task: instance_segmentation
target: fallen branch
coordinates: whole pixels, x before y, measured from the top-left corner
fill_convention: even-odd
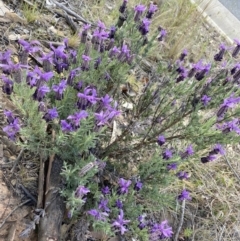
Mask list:
[[[76,13],[68,8],[62,4],[56,1],[52,1],[54,0],[51,1],[57,6],[65,11],[69,14],[73,16],[78,20],[86,24],[91,24],[92,26],[96,26],[96,25],[86,20],[82,17],[80,16]]]
[[[184,219],[185,209],[186,202],[187,201],[183,200],[181,208],[181,215],[177,231],[176,232],[174,239],[174,241],[178,241],[180,239],[178,239],[180,232],[181,231]]]
[[[38,194],[37,205],[37,209],[39,209],[43,208],[43,204],[44,190],[44,180],[45,176],[44,174],[45,162],[43,160],[41,154],[40,156],[40,166],[38,181]]]
[[[13,173],[15,170],[16,166],[19,162],[23,154],[24,150],[25,149],[21,149],[21,150],[17,158],[14,162],[14,164],[10,172]]]
[[[49,187],[48,191],[45,195],[45,199],[44,208],[46,214],[40,220],[38,231],[38,241],[55,240],[60,240],[60,228],[62,224],[62,220],[64,215],[65,210],[64,201],[63,197],[60,194],[60,190],[62,186],[62,178],[60,174],[62,169],[63,161],[59,158],[56,155],[53,162],[52,161],[52,165],[51,172],[49,182]]]
[[[27,203],[31,201],[31,199],[29,199],[20,204],[16,207],[8,214],[6,218],[4,218],[4,219],[0,225],[0,229],[1,229],[9,217],[19,208]]]

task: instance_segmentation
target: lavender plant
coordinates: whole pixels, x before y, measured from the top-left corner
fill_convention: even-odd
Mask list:
[[[38,41],[27,42],[23,40],[19,41],[21,48],[19,63],[12,62],[10,51],[0,54],[2,72],[3,91],[13,102],[21,113],[18,118],[9,110],[4,110],[8,124],[3,130],[9,138],[28,150],[42,156],[48,157],[54,153],[64,160],[62,175],[65,181],[65,186],[61,193],[65,197],[69,218],[79,218],[81,214],[85,214],[96,229],[103,229],[108,235],[130,235],[143,240],[158,240],[173,236],[173,230],[165,219],[160,222],[150,218],[152,212],[174,206],[175,201],[191,200],[189,192],[185,189],[178,195],[162,192],[165,188],[177,178],[181,180],[189,178],[187,170],[180,170],[179,165],[190,160],[199,161],[206,164],[224,154],[223,145],[239,142],[239,86],[240,70],[234,59],[239,51],[239,40],[232,54],[233,59],[223,65],[222,61],[227,48],[223,43],[215,56],[212,64],[200,60],[196,63],[187,63],[188,50],[184,50],[177,61],[171,66],[166,66],[164,59],[157,63],[150,62],[150,52],[158,51],[163,42],[167,40],[167,31],[161,27],[155,30],[155,34],[149,35],[152,19],[158,7],[152,3],[148,6],[138,5],[133,9],[128,9],[126,0],[124,0],[119,9],[120,15],[114,26],[107,27],[100,20],[95,28],[87,24],[82,27],[79,37],[81,43],[77,49],[69,48],[67,38],[60,47],[52,44],[50,53],[44,53]],[[127,81],[132,72],[137,70],[148,76],[147,81],[143,83],[137,79],[140,88],[138,93],[132,97]],[[31,66],[28,62],[29,53],[38,53],[41,66]],[[120,134],[112,141],[113,123],[119,122],[124,119]],[[131,103],[132,109],[124,108],[123,102]],[[151,67],[146,70],[146,65]]]

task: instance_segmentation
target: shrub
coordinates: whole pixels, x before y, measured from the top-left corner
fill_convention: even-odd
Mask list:
[[[119,9],[120,15],[115,25],[110,27],[99,21],[96,28],[85,24],[80,33],[80,46],[76,49],[70,48],[66,38],[62,46],[52,46],[49,53],[43,53],[38,41],[27,42],[21,39],[20,63],[12,63],[10,50],[0,55],[2,72],[3,90],[9,97],[21,112],[21,118],[17,118],[10,110],[4,112],[9,124],[3,129],[11,139],[26,149],[39,155],[47,157],[54,154],[64,160],[62,172],[66,185],[61,192],[66,199],[69,218],[77,218],[84,213],[89,217],[96,229],[103,229],[106,234],[130,235],[143,240],[156,240],[172,236],[173,232],[166,219],[159,222],[150,217],[152,213],[167,207],[173,207],[175,201],[192,200],[189,191],[184,189],[178,195],[166,192],[166,188],[177,178],[182,179],[190,178],[185,170],[180,170],[179,165],[190,160],[206,164],[225,154],[222,145],[239,142],[239,104],[240,100],[238,83],[240,74],[239,65],[233,62],[239,51],[239,40],[232,54],[234,58],[225,65],[221,63],[227,48],[223,43],[211,64],[200,59],[197,63],[185,63],[189,51],[183,50],[177,61],[171,65],[167,65],[163,58],[156,64],[149,59],[150,52],[159,51],[168,36],[168,31],[160,26],[153,35],[149,35],[149,30],[153,16],[157,8],[153,3],[148,6],[139,4],[133,9],[128,9],[127,0],[124,0]],[[28,53],[40,53],[41,67],[28,65]],[[138,72],[144,77],[139,79],[133,72]]]

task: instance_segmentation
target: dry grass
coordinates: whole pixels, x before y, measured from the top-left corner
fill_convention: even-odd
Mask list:
[[[74,48],[78,47],[80,42],[80,38],[79,38],[78,34],[73,34],[75,35],[71,35],[68,39],[68,43],[70,47]]]
[[[40,11],[39,13],[38,8],[37,4],[36,4],[32,6],[29,6],[31,5],[24,3],[26,4],[23,4],[22,10],[23,14],[26,19],[28,23],[32,23],[39,19],[40,17]]]

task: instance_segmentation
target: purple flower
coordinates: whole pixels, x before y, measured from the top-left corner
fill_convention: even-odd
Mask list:
[[[106,186],[102,188],[101,191],[103,195],[106,195],[111,193],[110,188],[107,186]]]
[[[55,106],[53,109],[48,109],[46,114],[44,115],[43,119],[44,119],[48,122],[56,118],[58,118],[58,114],[57,109]]]
[[[59,46],[56,48],[51,44],[50,43],[50,48],[53,50],[54,54],[54,62],[60,59],[67,62],[68,61],[66,61],[68,57],[66,53],[64,52],[65,50],[65,46],[63,45]]]
[[[188,172],[182,171],[178,172],[176,175],[180,180],[189,179],[190,176],[189,176]]]
[[[73,115],[68,116],[67,119],[68,120],[70,120],[70,122],[72,125],[73,129],[76,129],[80,127],[80,122],[83,118],[84,119],[88,117],[88,112],[84,110],[83,110],[79,112],[78,112]]]
[[[167,31],[164,29],[163,28],[160,32],[160,37],[159,35],[158,40],[159,42],[163,41],[164,37],[167,35]]]
[[[81,199],[84,198],[82,197],[91,191],[87,188],[81,185],[79,185],[76,190],[75,192],[75,196]]]
[[[71,61],[69,62],[72,64],[76,64],[77,62],[77,51],[72,49],[70,49],[69,52],[69,57]]]
[[[142,189],[143,185],[143,183],[139,181],[137,181],[134,186],[134,190],[139,191]]]
[[[53,57],[54,53],[52,51],[47,54],[43,54],[42,57],[39,58],[39,60],[43,61],[43,69],[46,73],[47,72],[51,71],[53,63]]]
[[[138,218],[139,223],[138,226],[140,230],[141,230],[146,227],[146,224],[145,215],[140,215]]]
[[[188,73],[188,77],[190,78],[194,76],[197,70],[198,71],[199,71],[203,69],[204,67],[202,63],[202,60],[199,60],[197,63],[192,65],[192,67]]]
[[[129,220],[124,220],[124,214],[122,209],[120,209],[120,214],[119,214],[117,219],[115,220],[114,221],[112,225],[112,226],[116,228],[120,231],[121,235],[123,235],[127,230],[125,226],[131,221]]]
[[[116,27],[115,26],[111,26],[110,28],[110,32],[109,33],[108,38],[113,39],[115,35],[116,31]]]
[[[240,63],[237,63],[231,70],[231,75],[233,75],[237,72],[236,71],[240,69]]]
[[[134,21],[137,22],[140,18],[140,17],[145,10],[146,10],[146,6],[140,4],[136,6],[135,5],[134,12],[135,10]]]
[[[124,194],[128,193],[128,189],[132,182],[130,180],[126,180],[122,178],[120,178],[118,183],[119,185],[119,194]]]
[[[183,81],[188,75],[188,73],[187,69],[183,68],[182,69],[182,70],[178,77],[177,78],[176,83]]]
[[[165,137],[162,135],[160,135],[157,140],[158,145],[161,146],[165,143]]]
[[[18,70],[23,69],[28,69],[29,67],[28,65],[24,65],[19,63],[15,64],[14,63],[10,61],[8,64],[0,64],[0,67],[2,67],[3,73],[8,74],[12,73],[16,73]]]
[[[140,31],[142,35],[146,35],[149,31],[149,27],[151,22],[149,19],[145,18],[142,20],[141,26],[140,24],[139,31]]]
[[[108,200],[106,199],[101,199],[98,206],[99,209],[104,212],[110,212],[110,210],[108,206]]]
[[[54,73],[52,71],[48,72],[42,72],[38,66],[36,66],[33,71],[29,71],[27,75],[26,81],[31,87],[36,86],[39,88],[43,83],[44,81],[47,82],[54,76]]]
[[[95,117],[97,121],[97,126],[101,126],[106,124],[108,120],[108,115],[102,111],[99,113],[95,113]]]
[[[168,160],[171,158],[172,158],[173,155],[171,150],[170,149],[166,149],[164,153],[163,151],[163,159]]]
[[[55,93],[55,96],[56,100],[60,100],[63,99],[63,92],[66,90],[67,86],[67,81],[63,79],[58,85],[53,85],[52,88]]]
[[[176,170],[177,168],[177,163],[172,163],[167,165],[167,169],[168,171],[172,170]]]
[[[106,221],[106,217],[110,216],[105,212],[99,212],[98,210],[94,209],[91,210],[87,212],[87,213],[94,217],[96,220],[102,221]]]
[[[111,122],[112,121],[114,117],[119,116],[117,115],[121,114],[121,111],[117,110],[117,106],[118,106],[117,102],[114,102],[113,107],[111,106],[108,107],[107,112],[107,118],[108,122]]]
[[[149,7],[148,11],[146,15],[146,18],[151,19],[153,14],[157,11],[158,8],[157,5],[156,5],[152,3],[151,3]]]
[[[10,124],[14,122],[15,118],[12,111],[9,111],[5,109],[4,112],[5,117],[7,118],[7,122]]]
[[[20,127],[19,120],[18,118],[15,118],[12,123],[11,123],[8,125],[4,127],[3,126],[3,130],[7,135],[10,140],[15,141],[16,134],[20,131]]]
[[[103,42],[105,40],[109,37],[109,33],[105,31],[97,29],[95,29],[93,35],[93,39],[92,41],[94,45],[94,49],[98,51],[99,51],[99,48],[100,46]]]
[[[110,51],[109,53],[109,57],[111,58],[115,56],[116,56],[121,53],[121,52],[118,47],[114,46]]]
[[[207,106],[208,102],[209,103],[211,99],[212,98],[206,95],[204,95],[201,99],[202,102],[204,106]]]
[[[83,62],[81,68],[83,70],[89,70],[89,63],[91,59],[90,57],[86,55],[82,55],[82,58]]]
[[[217,113],[217,117],[222,118],[227,110],[230,108],[236,107],[234,106],[240,102],[240,97],[237,97],[235,98],[233,93],[231,96],[225,99],[224,100],[223,104],[220,107],[220,108]]]
[[[218,154],[225,155],[225,151],[221,144],[216,144],[213,150],[208,154],[212,155],[216,154],[214,155]]]
[[[185,49],[184,49],[181,54],[179,58],[180,61],[183,61],[186,56],[188,55],[188,51]]]
[[[118,199],[117,199],[115,204],[118,209],[122,209],[123,207],[123,203]]]
[[[73,81],[75,77],[81,75],[79,74],[80,68],[76,68],[76,69],[71,70],[67,79],[67,84],[71,86],[73,86]]]
[[[231,121],[227,122],[222,125],[218,125],[217,128],[221,130],[223,130],[221,131],[225,134],[233,131],[237,133],[239,136],[240,134],[239,121],[240,120],[236,118]]]
[[[98,25],[97,25],[99,29],[99,30],[103,30],[107,28],[106,27],[104,23],[99,20],[98,23]]]
[[[101,97],[101,102],[103,106],[103,107],[108,108],[110,107],[110,103],[111,103],[113,99],[107,94],[103,97]]]
[[[28,42],[22,39],[21,39],[17,41],[19,42],[19,44],[23,47],[24,51],[26,51],[28,53],[34,53],[42,49],[39,47],[40,43],[39,41],[32,41]]]
[[[119,61],[120,61],[124,62],[128,57],[130,54],[130,50],[126,44],[123,44],[121,50],[120,54],[118,56]]]
[[[77,103],[79,109],[81,109],[85,110],[87,106],[96,104],[98,100],[97,95],[96,89],[92,87],[89,86],[84,89],[84,93],[78,93],[77,95],[79,99]]]
[[[201,80],[202,80],[209,71],[211,67],[211,66],[210,62],[209,64],[205,65],[199,73],[198,71],[195,75],[196,80],[200,81]]]
[[[120,14],[121,13],[124,13],[127,6],[127,4],[128,0],[123,0],[123,2],[119,9]]]
[[[42,86],[37,89],[36,90],[34,94],[33,93],[33,98],[36,100],[41,101],[43,100],[47,92],[48,94],[50,91],[49,87],[45,85]]]
[[[81,81],[77,82],[74,86],[74,90],[75,89],[78,91],[82,90],[83,85],[83,81]]]
[[[172,229],[173,228],[168,225],[168,221],[166,220],[164,221],[159,224],[158,223],[153,225],[150,231],[150,240],[155,240],[167,238],[171,237],[173,233]]]
[[[83,26],[83,30],[81,34],[81,43],[84,43],[85,44],[87,40],[87,35],[88,31],[91,27],[91,25],[90,24],[86,24]]]
[[[192,145],[189,145],[186,150],[186,151],[181,154],[181,158],[184,159],[194,154],[194,151]]]
[[[11,64],[11,59],[12,51],[10,50],[5,51],[7,52],[0,53],[0,63],[2,64],[6,64],[7,66],[10,62]]]
[[[220,49],[219,53],[218,53],[214,56],[214,60],[217,61],[222,61],[223,57],[224,54],[227,48],[223,43],[220,45]]]
[[[69,132],[73,131],[72,125],[70,124],[65,120],[61,120],[60,124],[61,126],[62,131],[65,132]]]
[[[238,54],[240,50],[240,40],[236,39],[234,39],[234,40],[237,45],[234,49],[232,53],[232,57],[235,57],[233,58],[237,57]]]
[[[190,192],[185,189],[183,189],[181,193],[178,197],[179,202],[180,201],[187,200],[191,200],[192,198],[190,196]]]
[[[2,87],[3,92],[7,94],[8,95],[10,95],[13,91],[13,81],[6,77],[7,76],[2,75],[2,79],[4,83],[4,85]]]
[[[218,157],[215,155],[210,155],[212,154],[208,155],[207,157],[203,157],[201,158],[201,162],[204,163],[210,162],[216,159]]]

